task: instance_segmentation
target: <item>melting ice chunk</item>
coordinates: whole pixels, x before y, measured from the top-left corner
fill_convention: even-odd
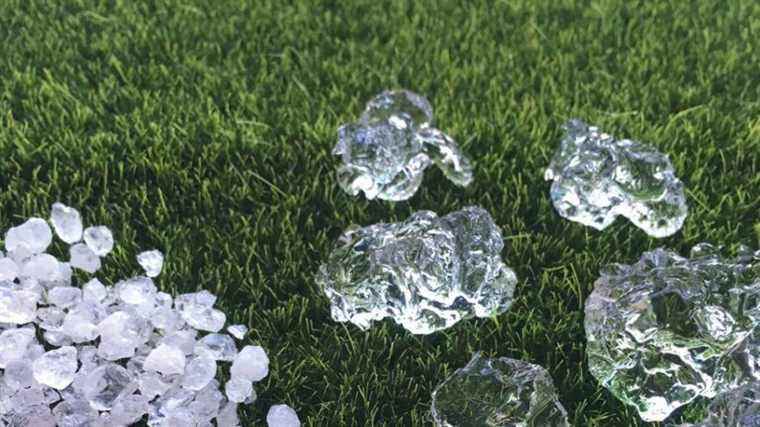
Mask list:
[[[561,216],[600,230],[609,226],[618,215],[623,215],[648,234],[655,237],[665,237],[673,234],[681,228],[687,215],[687,207],[683,183],[674,175],[674,169],[668,157],[647,144],[625,139],[618,140],[579,120],[573,118],[563,126],[567,132],[545,173],[545,178],[552,181],[550,195],[555,208]]]
[[[52,205],[50,220],[57,235],[65,242],[71,244],[78,242],[82,239],[83,230],[83,226],[80,214],[77,210],[57,202]]]
[[[719,395],[710,403],[707,417],[700,423],[695,425],[691,424],[685,424],[681,427],[757,427],[760,423],[760,382],[754,382]]]
[[[52,232],[46,221],[40,218],[31,218],[19,226],[10,228],[7,232],[5,238],[5,247],[8,252],[15,252],[21,250],[25,250],[32,254],[43,253],[52,242]]]
[[[433,163],[440,167],[446,176],[457,185],[466,186],[472,181],[472,168],[468,158],[463,154],[454,140],[437,129],[432,128],[432,109],[428,101],[421,96],[405,90],[385,91],[370,101],[358,122],[342,125],[338,131],[338,142],[333,151],[334,155],[341,156],[343,164],[339,168],[337,173],[340,186],[349,194],[355,195],[362,191],[368,199],[380,198],[386,200],[398,201],[410,198],[419,188],[424,170]]]
[[[469,207],[442,217],[430,211],[417,212],[404,222],[387,224],[382,223],[362,228],[350,228],[341,236],[339,245],[320,268],[317,279],[332,303],[331,312],[335,321],[350,321],[365,330],[373,321],[391,317],[414,334],[427,334],[446,328],[466,317],[489,317],[506,311],[511,304],[516,281],[515,274],[502,261],[503,240],[499,229],[485,210],[478,207]]]
[[[476,352],[470,362],[437,386],[432,395],[432,413],[435,423],[439,426],[492,426],[496,427],[529,426],[568,427],[566,411],[559,401],[552,379],[542,367],[522,361],[504,357],[492,359],[484,358]]]
[[[96,254],[102,258],[112,251],[114,244],[114,239],[110,229],[104,226],[92,226],[84,230],[84,239],[87,246]]]
[[[735,258],[724,257],[716,247],[702,243],[693,248],[689,259],[663,249],[646,252],[635,265],[615,264],[603,270],[585,307],[586,348],[590,372],[621,401],[634,407],[644,421],[662,421],[675,410],[701,396],[709,398],[736,386],[760,380],[760,277],[760,250],[754,254],[744,247]]]
[[[164,260],[164,256],[160,251],[156,250],[149,250],[141,253],[137,255],[137,260],[146,273],[147,276],[152,278],[158,276],[161,272],[163,266]]]
[[[69,247],[70,257],[70,265],[74,267],[92,274],[101,268],[101,261],[98,255],[90,249],[90,247],[85,244],[79,243]]]
[[[295,411],[287,405],[280,404],[278,405],[273,405],[269,410],[266,418],[268,427],[300,427],[300,421]]]

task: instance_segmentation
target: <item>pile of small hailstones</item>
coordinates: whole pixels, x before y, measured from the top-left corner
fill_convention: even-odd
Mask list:
[[[227,316],[213,307],[216,297],[207,291],[180,295],[175,298],[157,290],[152,278],[160,275],[164,256],[158,251],[143,252],[136,258],[146,273],[106,287],[95,277],[78,287],[72,281],[72,268],[93,274],[101,267],[101,258],[113,250],[114,240],[111,231],[102,226],[83,228],[80,213],[57,202],[52,208],[50,221],[59,238],[71,245],[69,262],[62,262],[46,252],[54,235],[45,219],[33,218],[7,231],[5,239],[6,256],[0,255],[0,426],[116,426],[129,425],[147,418],[149,426],[236,426],[240,424],[237,413],[238,405],[252,403],[257,397],[251,385],[268,375],[268,357],[260,346],[245,346],[239,352],[232,336],[241,341],[248,330],[244,325],[231,325],[221,334]],[[298,416],[286,405],[274,405],[266,418],[270,426],[300,426]],[[218,367],[231,363],[223,394],[216,378]]]

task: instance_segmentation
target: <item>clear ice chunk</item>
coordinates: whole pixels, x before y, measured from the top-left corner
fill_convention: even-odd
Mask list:
[[[269,410],[266,418],[268,427],[300,427],[300,421],[295,411],[287,405],[281,404],[273,405]]]
[[[114,240],[112,233],[106,226],[92,226],[85,229],[83,234],[86,245],[96,254],[101,257],[105,256],[113,250]]]
[[[35,330],[31,328],[26,327],[22,328],[5,330],[0,333],[0,369],[5,369],[8,363],[14,360],[23,359],[26,352],[30,345],[36,343],[35,334]]]
[[[235,357],[237,353],[237,349],[234,341],[229,335],[223,334],[211,333],[200,339],[196,345],[194,350],[197,355],[208,357],[220,361],[232,361]]]
[[[161,344],[151,351],[146,358],[143,364],[143,369],[156,371],[166,376],[176,374],[184,374],[186,362],[184,352],[177,347]]]
[[[550,195],[555,208],[562,217],[601,230],[609,226],[619,214],[624,216],[648,234],[655,237],[664,237],[674,234],[682,227],[688,211],[683,184],[675,175],[673,166],[668,157],[649,145],[628,139],[618,140],[579,120],[573,118],[564,125],[566,133],[545,174],[545,179],[552,181]]]
[[[101,265],[100,257],[93,252],[87,244],[77,243],[69,248],[70,256],[70,265],[75,268],[82,270],[91,274],[100,269]]]
[[[10,289],[5,287],[0,287],[0,323],[23,324],[31,322],[35,319],[37,308],[37,303],[40,298],[39,294],[31,291]]]
[[[254,382],[260,381],[268,375],[269,358],[263,348],[259,346],[249,346],[244,347],[235,357],[230,370],[230,376],[233,378],[239,378]]]
[[[52,232],[46,221],[40,218],[33,217],[17,227],[13,227],[8,230],[5,236],[5,247],[8,252],[15,252],[21,250],[25,250],[32,254],[43,253],[52,242]]]
[[[369,101],[364,112],[358,121],[341,126],[338,132],[338,142],[332,153],[341,157],[343,163],[337,173],[339,185],[350,195],[356,195],[362,190],[368,199],[380,198],[384,200],[399,201],[409,199],[420,186],[424,170],[434,162],[456,185],[467,186],[472,180],[473,174],[469,159],[462,153],[457,143],[442,132],[432,127],[432,109],[428,101],[421,96],[405,90],[386,91]]]
[[[217,369],[216,361],[210,357],[204,356],[200,356],[191,360],[187,365],[185,370],[185,374],[182,380],[182,387],[191,390],[197,391],[202,389],[208,385],[215,377]]]
[[[80,214],[76,209],[67,206],[59,202],[52,204],[50,221],[56,233],[60,239],[67,243],[72,244],[82,240],[83,226]]]
[[[704,243],[693,247],[689,259],[660,248],[646,253],[633,265],[614,264],[603,269],[585,306],[586,349],[590,371],[597,380],[621,401],[635,408],[644,421],[662,421],[678,408],[700,397],[712,398],[717,394],[760,379],[760,251],[753,253],[743,247],[735,258],[724,256],[719,248]]]
[[[132,382],[132,377],[126,369],[114,363],[109,363],[100,366],[87,374],[83,382],[84,392],[84,396],[93,408],[101,411],[110,410],[114,403],[125,393]]]
[[[701,422],[697,424],[685,424],[681,427],[755,427],[760,426],[760,382],[753,382],[721,394],[714,398],[709,405],[707,417]]]
[[[566,410],[559,401],[552,379],[546,370],[539,366],[526,362],[505,357],[489,359],[475,353],[469,363],[438,385],[433,392],[431,409],[434,422],[440,427],[461,426],[482,426],[505,427],[522,426],[569,427]]]
[[[52,350],[45,353],[34,361],[32,367],[35,380],[39,383],[53,388],[58,390],[62,390],[69,386],[73,381],[78,367],[77,350],[71,346],[65,346],[58,349]]]
[[[225,393],[227,397],[231,402],[240,403],[244,402],[253,392],[252,382],[250,381],[239,378],[231,378],[225,385]]]
[[[503,240],[500,230],[486,211],[479,207],[469,207],[442,217],[430,211],[417,212],[403,222],[387,224],[383,223],[361,228],[349,228],[341,237],[337,246],[319,270],[317,280],[331,301],[331,313],[334,320],[342,322],[349,321],[366,330],[373,321],[390,317],[414,334],[428,334],[451,326],[462,319],[474,316],[490,317],[506,311],[512,303],[512,298],[517,280],[514,273],[502,261]]]
[[[248,327],[244,325],[240,324],[234,324],[236,325],[231,325],[226,328],[227,332],[238,340],[242,340],[248,332]]]
[[[145,251],[137,255],[137,261],[144,270],[147,276],[152,278],[156,277],[161,273],[164,261],[164,256],[159,250],[151,250],[149,251]]]

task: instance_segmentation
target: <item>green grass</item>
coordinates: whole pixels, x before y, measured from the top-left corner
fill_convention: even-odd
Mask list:
[[[601,266],[612,261],[633,262],[643,251],[663,245],[685,253],[695,242],[708,241],[728,246],[760,244],[760,3],[749,0],[681,2],[617,1],[473,1],[464,9],[452,1],[161,1],[81,0],[62,2],[6,0],[0,2],[0,228],[5,229],[31,215],[45,215],[56,199],[80,208],[87,222],[112,226],[120,245],[101,276],[110,281],[137,272],[137,250],[155,247],[166,251],[169,260],[159,286],[172,293],[206,288],[218,294],[230,320],[252,326],[251,342],[263,344],[272,358],[271,375],[256,387],[260,398],[244,412],[245,425],[260,425],[270,404],[285,402],[296,408],[307,426],[429,425],[430,392],[446,375],[465,364],[474,350],[533,361],[550,370],[575,426],[645,426],[590,376],[584,359],[583,306]],[[512,309],[494,320],[466,320],[445,331],[425,337],[413,336],[386,320],[367,332],[330,320],[328,303],[312,277],[342,230],[349,225],[398,220],[421,208],[444,213],[477,203],[490,211],[506,236],[505,259],[521,279]],[[615,134],[650,142],[669,154],[688,189],[690,213],[682,232],[663,240],[652,239],[622,219],[602,233],[562,219],[553,211],[542,175],[561,134],[560,123],[577,115]],[[476,165],[475,183],[466,189],[455,188],[438,170],[428,170],[422,189],[408,202],[394,204],[349,197],[337,188],[333,173],[337,162],[330,154],[338,125],[358,116],[365,101],[385,88],[407,87],[431,98],[439,127],[459,140]],[[698,402],[672,419],[696,420],[705,403]]]

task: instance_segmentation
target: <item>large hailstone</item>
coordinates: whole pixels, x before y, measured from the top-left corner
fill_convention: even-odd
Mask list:
[[[681,427],[756,427],[760,425],[760,382],[754,382],[722,394],[712,400],[709,406],[707,416],[703,421],[697,424],[685,424]]]
[[[341,156],[343,164],[338,169],[338,181],[343,190],[353,196],[363,191],[367,199],[377,198],[394,201],[406,200],[416,192],[421,183],[424,170],[434,162],[456,185],[467,186],[472,180],[472,168],[469,160],[461,151],[457,143],[444,133],[432,127],[433,115],[431,104],[423,97],[406,90],[384,92],[369,101],[364,112],[358,121],[341,126],[338,132],[339,141],[332,151],[334,155]]]
[[[502,262],[503,240],[499,229],[485,210],[479,207],[470,207],[441,217],[430,211],[417,212],[404,222],[387,224],[383,223],[361,228],[350,228],[341,237],[338,245],[320,269],[317,279],[332,303],[331,312],[334,320],[342,322],[349,321],[366,330],[373,321],[390,317],[414,334],[427,334],[450,327],[461,319],[474,316],[489,317],[506,311],[511,304],[516,281],[515,273]]]
[[[531,426],[554,427],[568,427],[566,410],[559,401],[553,382],[547,371],[541,367],[530,363],[505,357],[492,359],[482,357],[479,353],[475,353],[469,363],[437,386],[432,395],[432,414],[435,424],[440,427],[488,426],[497,427]]]
[[[675,176],[674,169],[668,157],[647,144],[626,139],[618,140],[594,127],[574,118],[563,126],[567,132],[545,173],[545,180],[552,180],[550,195],[555,208],[562,217],[601,230],[607,228],[619,214],[624,216],[648,234],[655,237],[664,237],[674,234],[682,227],[688,211],[682,182]]]
[[[760,321],[760,251],[753,253],[743,247],[736,258],[723,257],[716,248],[704,243],[692,248],[690,259],[662,249],[646,252],[635,265],[616,264],[604,269],[585,305],[586,348],[590,372],[621,401],[634,407],[644,421],[662,421],[678,408],[702,396],[709,398],[743,384],[760,380],[760,330],[756,327]]]

